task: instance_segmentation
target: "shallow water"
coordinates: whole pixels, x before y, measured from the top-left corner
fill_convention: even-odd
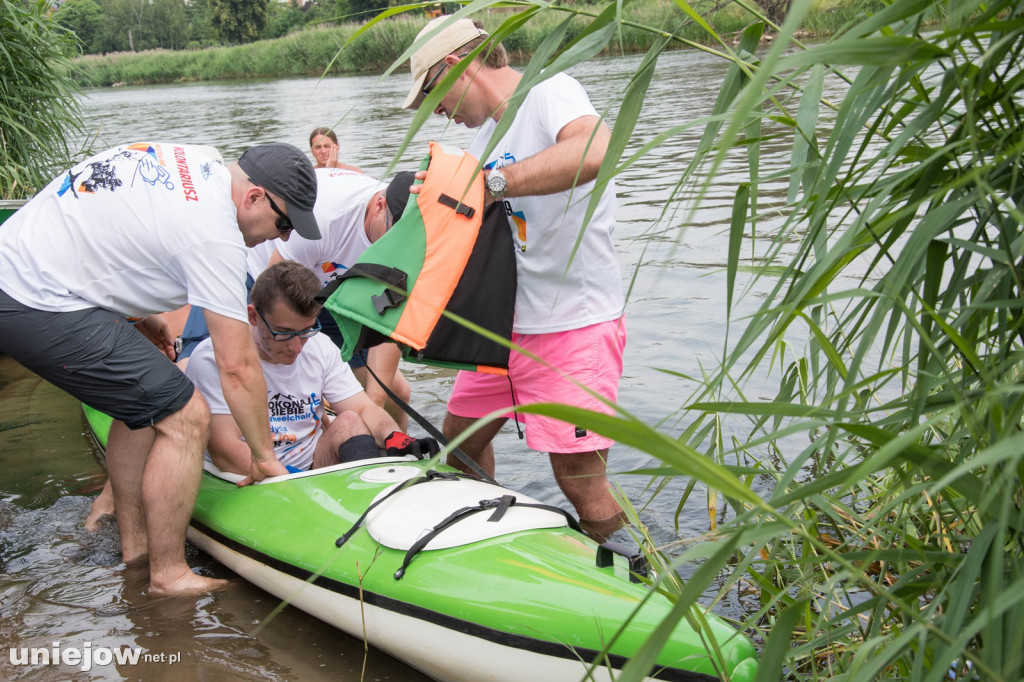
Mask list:
[[[0,428],[6,436],[0,454],[4,475],[0,490],[0,679],[79,679],[257,679],[417,680],[420,674],[301,613],[288,608],[256,635],[256,626],[277,605],[275,599],[237,579],[229,590],[197,599],[153,599],[142,594],[146,578],[119,563],[115,524],[107,523],[93,536],[82,527],[91,497],[104,483],[75,402],[0,356]],[[619,398],[623,408],[670,433],[679,433],[687,421],[677,410],[698,386],[703,368],[717,365],[727,332],[725,278],[728,224],[736,183],[744,179],[728,164],[717,174],[700,212],[686,224],[678,200],[661,212],[702,131],[698,127],[666,142],[618,179],[620,221],[616,235],[626,285],[636,273],[627,308],[629,336]],[[341,140],[341,159],[383,178],[413,115],[398,108],[408,84],[408,73],[383,79],[365,76],[108,89],[91,92],[83,105],[98,148],[148,138],[215,145],[231,160],[253,142],[286,141],[306,149],[309,131],[320,125],[333,125]],[[663,56],[628,154],[667,127],[691,121],[710,111],[725,69],[723,63],[695,51]],[[676,507],[688,481],[677,477],[651,501],[648,477],[619,474],[613,479],[638,508],[655,541],[662,545],[702,535],[709,527],[707,500],[699,487],[676,519]],[[566,506],[543,456],[529,451],[508,426],[496,439],[498,481],[543,501]],[[5,653],[9,648],[53,647],[55,641],[64,646],[143,647],[152,659],[135,666],[14,666]],[[594,60],[571,71],[587,88],[599,111],[616,101],[641,60],[637,56]],[[441,422],[454,375],[451,371],[405,364],[413,389],[412,405],[437,425]],[[472,133],[436,118],[427,123],[397,166],[415,168],[431,138],[465,147]],[[619,446],[611,451],[611,470],[622,472],[652,464],[648,455]],[[759,608],[751,596],[736,592],[715,604],[716,611],[735,616]],[[209,575],[231,575],[205,555],[191,549],[190,563]],[[762,282],[737,306],[734,319],[753,311],[768,284]],[[774,377],[747,388],[750,400],[773,392]],[[784,166],[784,149],[778,159],[762,157],[763,171]],[[786,191],[783,182],[761,187],[770,196]],[[760,253],[762,245],[744,244],[745,253]],[[759,229],[770,236],[772,224],[766,220]]]

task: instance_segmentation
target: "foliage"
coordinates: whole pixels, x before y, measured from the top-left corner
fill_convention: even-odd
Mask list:
[[[88,57],[75,62],[76,72],[82,85],[109,85],[115,83],[147,84],[179,80],[210,80],[230,78],[257,78],[354,72],[379,72],[393,63],[429,19],[418,5],[356,36],[362,24],[309,24],[327,7],[315,4],[303,14],[307,27],[273,40],[263,40],[250,45],[214,48],[212,55],[159,53],[169,64],[161,64],[152,54],[112,55],[102,58]],[[674,5],[656,0],[639,0],[627,5],[620,33],[601,49],[601,54],[619,54],[647,50],[660,37],[649,29],[655,27],[694,41],[706,36],[702,27],[686,20],[686,15]],[[526,61],[561,22],[561,14],[548,12],[536,16],[504,41],[514,61]],[[749,17],[732,5],[715,10],[710,10],[709,20],[721,33],[738,34],[749,21]],[[810,25],[834,22],[837,28],[853,14],[851,7],[877,4],[878,0],[845,0],[840,4],[831,6],[824,19],[813,13],[806,22]],[[188,4],[193,27],[193,42],[208,46],[210,37],[202,38],[196,32],[206,0],[197,0]],[[487,27],[497,27],[511,14],[509,9],[485,10],[479,17]],[[586,18],[581,16],[573,20],[565,41],[586,27]],[[289,8],[271,13],[271,23],[279,16],[296,17],[301,10]],[[264,33],[281,30],[268,23]]]
[[[305,24],[308,10],[295,4],[274,2],[268,4],[268,18],[260,39],[272,39],[281,37]],[[319,7],[311,2],[310,8]]]
[[[258,40],[267,21],[268,12],[267,8],[269,0],[209,0],[211,24],[217,36],[224,42],[236,44],[250,43]]]
[[[792,5],[792,0],[759,0],[758,3],[767,20],[775,24],[782,24]]]
[[[90,46],[95,52],[140,51],[158,48],[169,49],[179,49],[188,44],[190,33],[184,0],[97,0],[102,10],[98,35]]]
[[[812,2],[796,0],[768,48],[760,43],[767,21],[749,2],[732,5],[751,14],[738,44],[723,38],[692,4],[676,3],[707,36],[705,49],[731,62],[713,114],[702,122],[704,137],[665,207],[686,203],[682,226],[699,210],[704,185],[728,162],[745,167],[745,179],[737,185],[726,268],[729,332],[719,361],[679,406],[687,427],[673,438],[620,409],[616,418],[559,407],[533,407],[648,452],[661,463],[650,489],[659,491],[661,479],[684,476],[729,506],[707,543],[697,543],[673,559],[651,550],[652,561],[701,562],[700,570],[685,584],[665,569],[659,587],[676,595],[680,615],[705,591],[755,590],[763,605],[741,625],[763,643],[759,680],[841,678],[851,680],[1024,679],[1024,314],[1024,100],[1024,3],[1019,0],[894,0],[843,23],[832,40],[808,47],[795,37]],[[526,2],[492,32],[501,41],[546,14],[566,16],[525,69],[521,94],[547,72],[565,69],[607,48],[626,25],[624,3],[608,2],[590,10]],[[624,91],[598,186],[695,123],[687,120],[625,156],[658,57],[675,36],[655,44]],[[790,166],[763,172],[759,161],[785,144]],[[641,653],[618,679],[637,680],[648,674],[647,658]],[[778,381],[773,400],[750,399],[752,380],[760,393],[767,375]],[[444,78],[416,115],[419,127],[450,80]],[[753,316],[738,313],[745,295],[759,301]],[[462,10],[470,15],[488,6],[481,0]],[[571,25],[573,14],[588,21],[581,32]],[[657,651],[660,633],[653,633],[647,647]]]
[[[363,21],[378,15],[381,12],[387,9],[389,5],[389,0],[335,0],[335,5],[339,16],[348,20]]]
[[[186,13],[190,29],[188,48],[213,46],[216,42],[216,37],[212,25],[210,15],[210,0],[190,0],[186,5]]]
[[[80,50],[84,53],[94,52],[102,26],[103,18],[103,8],[94,0],[65,0],[54,15],[54,19],[62,26],[76,36],[80,45]]]
[[[75,38],[49,17],[47,2],[24,3],[19,0],[0,0],[0,199],[26,199],[46,183],[57,170],[69,164],[72,149],[71,138],[83,131],[76,99],[77,87],[69,76],[68,57],[76,52]]]

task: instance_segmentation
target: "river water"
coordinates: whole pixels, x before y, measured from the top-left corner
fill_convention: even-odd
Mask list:
[[[418,680],[422,675],[289,607],[255,635],[256,627],[276,605],[275,599],[237,579],[230,590],[197,599],[153,599],[142,594],[146,580],[120,564],[115,523],[90,534],[82,526],[91,498],[105,480],[85,433],[76,403],[0,356],[0,429],[5,435],[0,454],[4,474],[0,488],[0,679],[257,679]],[[620,221],[616,235],[625,285],[631,285],[627,310],[629,336],[619,397],[622,407],[667,432],[677,434],[687,423],[678,411],[705,369],[717,365],[725,338],[727,228],[736,184],[746,178],[728,164],[717,174],[698,214],[684,226],[684,202],[666,203],[702,132],[698,127],[664,143],[618,179]],[[361,76],[103,89],[89,92],[83,107],[96,150],[132,140],[157,139],[214,145],[231,161],[254,142],[285,141],[308,149],[308,134],[315,126],[332,125],[341,140],[340,158],[382,178],[409,127],[413,113],[399,109],[410,81],[407,72],[388,77]],[[695,120],[711,110],[727,66],[697,51],[663,55],[627,155],[667,127]],[[611,470],[659,545],[698,536],[709,528],[708,508],[699,487],[675,521],[676,507],[688,481],[677,477],[651,501],[648,477],[623,473],[652,463],[647,455],[619,446],[611,450]],[[529,451],[509,427],[496,439],[498,481],[544,501],[567,506],[554,482],[545,457]],[[17,666],[10,663],[8,647],[82,647],[88,641],[95,647],[143,647],[150,658],[138,665],[74,666]],[[586,86],[598,110],[616,107],[640,56],[595,59],[569,71]],[[406,364],[413,390],[412,405],[439,425],[454,375],[449,371]],[[466,147],[472,132],[435,117],[417,134],[397,169],[416,168],[430,139]],[[757,605],[734,593],[714,607],[727,615],[739,615]],[[190,563],[210,575],[231,575],[209,558],[190,547]],[[763,293],[755,286],[734,311],[734,320],[752,311]],[[778,158],[761,157],[762,172],[785,167],[787,150],[780,148]],[[748,400],[771,394],[775,381],[766,375],[763,386],[748,386]],[[784,197],[785,178],[761,188],[769,199]],[[760,247],[751,241],[744,253],[756,253]],[[770,234],[770,220],[758,228]]]

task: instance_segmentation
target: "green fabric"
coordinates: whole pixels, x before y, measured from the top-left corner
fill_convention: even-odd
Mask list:
[[[383,315],[378,315],[371,297],[382,294],[386,288],[383,284],[365,277],[354,277],[343,281],[340,287],[326,301],[325,306],[337,323],[343,335],[342,357],[346,362],[351,359],[364,325],[387,336],[395,329],[404,309],[404,303],[386,310]],[[407,273],[409,290],[413,287],[424,264],[426,240],[422,216],[416,203],[416,195],[412,195],[399,221],[384,235],[360,256],[357,263],[375,263],[399,269]]]

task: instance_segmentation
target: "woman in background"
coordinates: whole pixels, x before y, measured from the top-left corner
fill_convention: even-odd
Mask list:
[[[339,144],[336,135],[332,129],[325,127],[318,127],[312,131],[309,142],[315,168],[341,168],[358,172],[362,172],[360,168],[353,165],[343,163],[338,161]]]

